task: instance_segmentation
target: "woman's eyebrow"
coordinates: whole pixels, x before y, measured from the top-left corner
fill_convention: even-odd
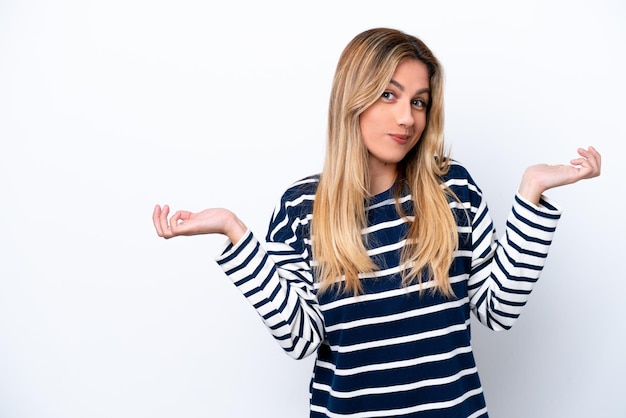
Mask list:
[[[396,86],[400,91],[404,92],[404,86],[403,86],[398,82],[397,81],[392,79],[391,81],[390,79],[390,84],[392,84]]]
[[[390,84],[392,84],[397,87],[400,91],[404,92],[405,89],[403,85],[396,81],[397,80],[392,79],[391,81],[390,79]],[[415,94],[430,93],[430,89],[428,86],[417,91]]]

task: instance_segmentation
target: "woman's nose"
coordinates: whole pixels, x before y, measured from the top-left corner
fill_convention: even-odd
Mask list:
[[[397,116],[397,120],[398,124],[403,126],[408,129],[412,127],[414,123],[414,120],[410,103],[408,104],[398,103]]]

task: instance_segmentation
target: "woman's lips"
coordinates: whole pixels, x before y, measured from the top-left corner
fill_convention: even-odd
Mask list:
[[[389,134],[390,137],[396,142],[400,144],[405,144],[408,142],[409,136],[404,134]]]

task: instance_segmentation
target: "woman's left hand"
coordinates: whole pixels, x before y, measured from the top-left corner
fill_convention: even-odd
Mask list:
[[[561,164],[557,165],[539,164],[528,167],[523,175],[519,190],[520,195],[537,205],[541,196],[546,190],[560,186],[574,183],[580,180],[599,176],[601,172],[601,156],[595,148],[591,146],[587,149],[581,148],[578,149],[579,158],[572,159],[569,166]]]

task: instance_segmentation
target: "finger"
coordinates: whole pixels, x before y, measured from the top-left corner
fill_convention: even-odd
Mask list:
[[[168,217],[170,209],[168,205],[164,205],[161,212],[161,216],[159,217],[159,221],[161,228],[162,233],[162,237],[167,238],[171,238],[172,236],[170,226],[168,222]]]
[[[191,212],[180,210],[170,217],[170,228],[173,235],[182,235],[186,233],[186,225],[184,225],[185,221],[189,220],[191,217]]]
[[[181,222],[181,211],[176,211],[170,218],[169,225],[170,223],[170,228],[172,232],[172,235],[176,235],[180,232],[178,230],[179,225]]]
[[[591,145],[588,149],[590,153],[591,153],[593,157],[592,158],[594,163],[594,167],[597,171],[597,175],[599,175],[601,171],[601,165],[602,159],[600,153],[592,146]]]
[[[178,219],[185,221],[189,220],[192,216],[192,212],[181,210],[182,211],[178,211]]]
[[[158,235],[161,237],[163,236],[163,233],[160,222],[161,209],[160,205],[155,205],[155,207],[153,211],[153,215],[152,217],[154,226]]]
[[[583,157],[587,159],[600,160],[600,155],[596,149],[590,146],[588,149],[580,148],[577,150],[579,154],[582,158]]]
[[[591,146],[589,146],[588,151],[594,155],[597,159],[601,159],[601,155],[600,154],[595,147]]]
[[[600,164],[595,155],[589,151],[579,148],[578,152],[582,156],[579,158],[573,159],[569,162],[578,168],[576,176],[579,179],[592,178],[598,176],[600,173]]]
[[[588,159],[584,157],[581,157],[570,160],[570,164],[577,167],[582,175],[581,177],[585,176],[587,171],[592,170],[591,164],[590,163]]]
[[[596,149],[590,146],[588,149],[579,148],[578,153],[588,162],[587,166],[591,169],[591,173],[588,174],[588,177],[594,177],[600,175],[601,159],[600,155]]]

